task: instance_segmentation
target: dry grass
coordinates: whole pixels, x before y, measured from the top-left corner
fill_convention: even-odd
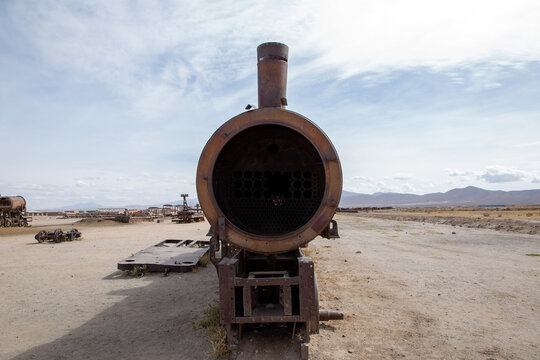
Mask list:
[[[306,248],[301,249],[301,250],[304,255],[304,256],[308,257],[312,256],[315,250],[311,248],[306,247]]]
[[[215,303],[208,305],[208,307],[204,312],[203,319],[193,325],[195,328],[204,330],[211,344],[212,350],[208,355],[217,359],[222,359],[229,355],[229,352],[226,341],[226,329],[219,324],[219,305]]]
[[[130,270],[128,270],[124,272],[124,275],[137,277],[141,277],[148,274],[149,272],[146,264],[141,266],[136,265]]]
[[[209,258],[209,253],[207,253],[199,259],[198,264],[199,266],[206,267],[210,261]]]

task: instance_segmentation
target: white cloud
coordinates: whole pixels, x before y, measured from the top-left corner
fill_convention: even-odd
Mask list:
[[[448,168],[444,170],[447,172],[449,176],[454,177],[467,177],[467,178],[472,175],[474,175],[474,172],[470,171],[463,171],[455,169]]]
[[[388,70],[425,66],[436,69],[467,66],[471,64],[487,62],[494,65],[518,65],[524,61],[540,59],[540,4],[536,1],[472,1],[462,0],[447,2],[424,0],[405,1],[373,1],[321,2],[313,35],[320,45],[322,56],[319,60],[320,65],[339,64],[340,73],[345,77],[367,71],[384,72]],[[484,66],[475,71],[476,80],[493,78],[492,67],[488,68]],[[486,86],[497,86],[497,81],[487,81]]]
[[[134,8],[132,1],[98,2],[66,2],[50,1],[10,3],[7,8],[11,16],[26,32],[45,60],[59,68],[72,70],[81,75],[88,74],[121,92],[139,100],[142,107],[154,96],[178,98],[181,94],[202,97],[208,87],[221,86],[254,73],[254,46],[263,41],[280,40],[291,46],[291,59],[302,59],[303,67],[294,69],[295,74],[312,74],[315,69],[331,69],[344,78],[363,72],[366,84],[388,81],[388,72],[416,67],[429,67],[435,69],[468,68],[473,86],[490,87],[499,86],[498,74],[503,66],[519,66],[523,61],[540,60],[540,4],[536,1],[467,1],[437,2],[428,0],[394,1],[346,1],[336,2],[302,0],[277,2],[271,6],[267,3],[246,1],[214,2],[209,1],[145,2]],[[462,81],[464,74],[454,76],[457,82]]]
[[[86,182],[81,180],[76,180],[75,184],[77,185],[75,186],[82,187],[86,187],[90,186],[89,183]]]
[[[524,62],[540,60],[540,3],[533,1],[455,1],[451,2],[417,1],[278,1],[271,3],[244,1],[214,2],[210,1],[148,2],[117,1],[107,2],[44,0],[6,3],[0,16],[7,35],[0,35],[6,61],[3,74],[12,75],[12,84],[20,85],[20,103],[34,103],[27,107],[6,103],[6,113],[20,115],[18,121],[0,119],[3,127],[32,135],[67,134],[49,150],[51,154],[63,152],[63,156],[41,161],[41,157],[24,156],[27,160],[17,176],[4,181],[23,185],[9,187],[9,191],[65,202],[97,196],[108,201],[156,202],[174,199],[181,192],[195,193],[193,178],[200,149],[217,126],[242,109],[237,105],[256,102],[255,46],[264,41],[282,41],[290,46],[290,84],[323,92],[326,100],[342,99],[345,104],[305,101],[310,108],[323,107],[321,119],[328,122],[332,140],[348,150],[342,157],[344,172],[364,175],[345,178],[346,188],[362,192],[442,190],[449,178],[437,171],[445,166],[479,169],[489,159],[505,158],[501,163],[530,171],[526,174],[503,169],[467,171],[449,170],[452,184],[518,179],[538,181],[533,151],[521,152],[516,148],[540,146],[534,136],[539,111],[531,104],[529,115],[511,109],[498,117],[484,111],[498,100],[486,99],[474,112],[463,111],[459,98],[446,98],[443,92],[434,107],[456,102],[458,107],[432,113],[418,106],[411,114],[395,106],[398,88],[379,90],[376,100],[357,101],[364,93],[341,80],[358,74],[364,87],[397,81],[404,84],[408,75],[445,73],[459,90],[497,89],[511,70],[519,69]],[[61,170],[50,176],[51,168],[62,169],[69,163],[71,172],[81,183],[63,177]],[[47,91],[47,96],[24,98],[26,93]],[[334,83],[327,87],[312,87],[322,79]],[[74,102],[67,102],[61,95],[73,91]],[[513,152],[503,147],[518,143]],[[37,149],[39,141],[29,141]],[[405,84],[414,90],[415,82]],[[65,153],[66,148],[81,149]],[[109,171],[93,178],[101,170]],[[106,100],[96,94],[106,93]]]
[[[480,179],[485,181],[489,183],[497,183],[514,182],[526,180],[532,176],[526,172],[518,170],[505,168],[500,166],[493,166],[485,169],[478,177]]]
[[[413,179],[413,176],[409,174],[398,174],[396,175],[391,177],[392,180],[403,181],[409,180]]]
[[[531,172],[515,169],[497,165],[498,166],[488,166],[483,170],[469,171],[465,171],[454,169],[444,169],[450,177],[456,177],[463,181],[470,181],[475,179],[494,184],[498,183],[521,182],[530,182],[535,183],[539,177],[535,174]]]
[[[344,180],[344,189],[361,193],[385,193],[392,192],[411,193],[417,191],[417,188],[408,182],[404,182],[407,180],[411,180],[412,176],[398,176],[379,178],[374,178],[363,176],[354,176]]]
[[[540,141],[535,141],[533,142],[529,142],[516,145],[518,147],[539,147],[540,145]]]

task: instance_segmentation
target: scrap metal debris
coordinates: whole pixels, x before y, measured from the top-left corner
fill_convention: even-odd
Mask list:
[[[46,232],[48,231],[43,230],[39,232],[35,235],[35,239],[40,243],[49,242],[53,242],[58,243],[64,241],[71,241],[82,236],[81,232],[74,228],[64,233],[62,229],[58,228],[51,232]]]
[[[130,271],[137,267],[141,269],[144,265],[149,272],[188,272],[192,271],[194,267],[203,262],[202,258],[208,253],[209,247],[209,241],[203,240],[187,240],[167,239],[153,246],[147,248],[123,260],[118,263],[118,270]]]
[[[21,196],[6,196],[2,197],[0,194],[0,227],[10,227],[14,226],[25,227],[30,225],[28,223],[32,221],[31,217],[27,216],[26,209],[26,200]]]
[[[195,209],[189,207],[187,202],[187,198],[190,194],[181,194],[183,201],[182,209],[180,210],[173,216],[171,221],[177,223],[187,223],[204,221],[204,217],[198,203]]]

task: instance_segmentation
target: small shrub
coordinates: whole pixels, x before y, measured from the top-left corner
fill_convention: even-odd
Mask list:
[[[209,254],[207,252],[204,256],[199,259],[198,264],[199,266],[206,267],[209,262],[210,262],[209,258]]]
[[[226,341],[226,335],[227,335],[225,327],[219,324],[219,306],[216,302],[209,305],[207,309],[205,309],[203,319],[198,322],[193,324],[195,328],[204,330],[209,340],[212,347],[212,351],[209,355],[218,359],[225,358],[229,353]]]
[[[137,277],[141,277],[148,274],[149,272],[146,264],[141,266],[135,265],[131,270],[127,270],[126,273],[127,275]]]

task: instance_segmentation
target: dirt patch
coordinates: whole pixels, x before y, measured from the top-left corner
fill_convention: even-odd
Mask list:
[[[319,239],[309,246],[316,263],[322,307],[345,311],[345,321],[329,323],[330,327],[321,327],[321,335],[313,337],[312,354],[315,359],[473,358],[516,359],[535,358],[540,346],[540,331],[537,325],[540,321],[538,313],[540,290],[537,285],[540,274],[540,260],[524,255],[540,247],[540,237],[520,234],[499,233],[481,229],[455,228],[451,226],[416,222],[401,222],[347,215],[339,215],[338,220],[342,237],[335,240]]]
[[[417,222],[401,222],[339,214],[337,219],[342,238],[329,240],[318,238],[309,244],[308,251],[315,260],[321,309],[344,311],[345,320],[321,323],[320,334],[312,336],[310,350],[312,359],[398,359],[402,358],[535,359],[540,350],[540,286],[540,257],[525,255],[540,253],[540,236]],[[0,253],[7,254],[0,265],[0,283],[3,305],[0,309],[0,323],[4,324],[0,338],[0,359],[208,359],[212,349],[205,332],[192,326],[204,318],[204,310],[219,298],[216,270],[210,265],[194,273],[162,275],[153,274],[139,278],[124,276],[116,270],[116,263],[127,256],[165,239],[204,239],[208,224],[141,223],[110,226],[87,226],[83,231],[84,240],[57,244],[38,244],[31,234],[13,234],[0,237]],[[292,334],[291,326],[253,326],[245,330],[236,355],[236,359],[299,359],[299,344]]]
[[[460,217],[454,216],[450,217],[440,216],[424,215],[420,214],[416,215],[389,214],[383,213],[363,213],[358,216],[401,221],[412,221],[435,224],[447,225],[459,227],[488,229],[500,231],[511,232],[533,235],[540,233],[540,223],[536,221],[519,220],[511,219],[485,218]]]

